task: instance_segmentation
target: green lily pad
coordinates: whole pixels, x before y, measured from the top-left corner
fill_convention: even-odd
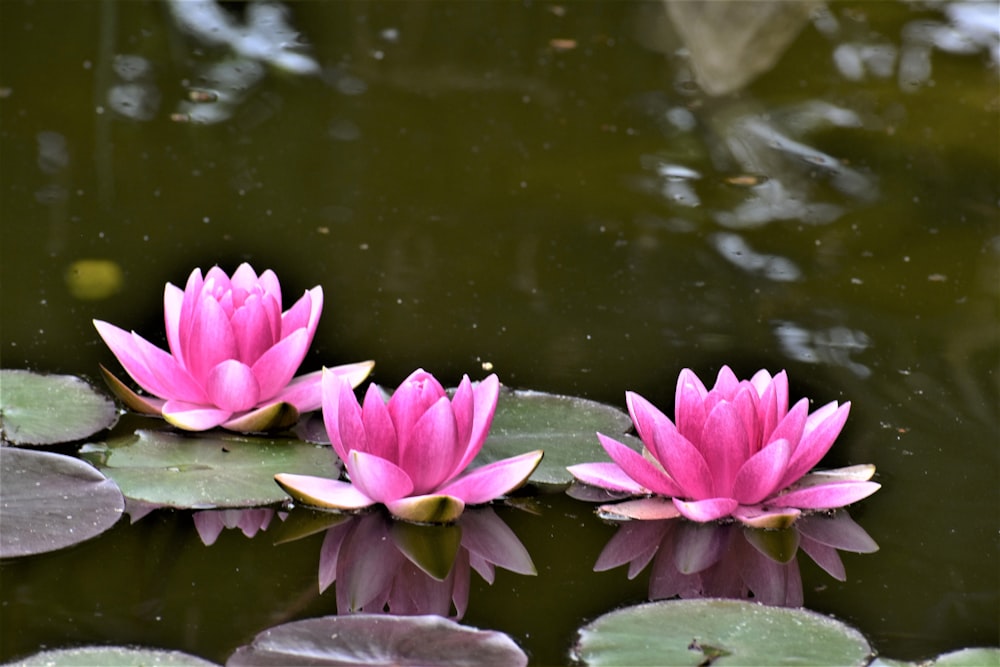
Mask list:
[[[639,666],[686,665],[695,666],[708,664],[719,667],[727,665],[867,665],[873,652],[867,640],[855,629],[834,619],[811,611],[767,606],[751,602],[715,599],[697,599],[649,603],[619,610],[604,615],[580,629],[574,657],[586,665],[624,665]]]
[[[1000,648],[991,647],[989,648],[967,648],[940,655],[928,664],[932,667],[1000,667]]]
[[[218,667],[217,664],[183,652],[129,647],[108,646],[63,649],[40,652],[13,663],[7,663],[7,667],[92,667],[97,664],[106,667],[133,667],[140,665],[147,667]]]
[[[80,378],[67,375],[44,375],[25,370],[0,369],[0,441],[16,445],[45,445],[80,440],[112,426],[118,418],[118,412],[114,402]]]
[[[89,539],[109,529],[120,519],[124,511],[124,499],[116,484],[85,462],[65,455],[6,447],[0,449],[0,515],[0,559],[54,551]]]
[[[127,499],[177,508],[251,507],[282,502],[288,497],[273,480],[276,473],[305,473],[335,478],[340,474],[340,463],[330,447],[305,443],[297,440],[239,436],[219,433],[184,435],[166,431],[137,430],[135,434],[83,447],[80,454],[117,482]]]
[[[330,665],[378,666],[393,665],[398,667],[434,665],[438,667],[518,667],[527,665],[527,656],[510,637],[500,632],[480,630],[436,616],[392,616],[373,614],[359,614],[344,616],[330,616],[293,622],[268,629],[258,634],[250,645],[241,647],[227,660],[226,667],[242,667],[272,665]]]
[[[579,463],[610,460],[595,435],[598,431],[625,442],[633,441],[637,450],[640,445],[635,438],[622,439],[622,435],[633,427],[628,414],[613,406],[582,398],[533,391],[510,390],[501,392],[489,437],[471,466],[475,467],[538,449],[544,450],[544,458],[528,481],[536,484],[567,485],[574,479],[565,467]]]

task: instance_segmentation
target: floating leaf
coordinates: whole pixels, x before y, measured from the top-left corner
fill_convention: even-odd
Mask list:
[[[751,602],[714,599],[700,599],[649,603],[619,610],[606,614],[580,629],[574,656],[586,665],[625,665],[636,666],[729,664],[740,665],[866,665],[873,652],[865,638],[855,629],[829,617],[808,610],[771,607]]]
[[[529,481],[538,484],[567,485],[574,479],[565,466],[586,462],[609,460],[595,435],[597,431],[619,438],[631,428],[631,420],[625,412],[613,406],[582,398],[531,391],[510,391],[501,392],[489,437],[472,466],[478,466],[539,449],[544,450],[544,458]]]
[[[135,434],[84,447],[80,453],[117,482],[127,499],[179,508],[247,507],[279,503],[288,497],[273,480],[276,473],[307,473],[335,478],[339,476],[339,462],[329,446],[319,446],[292,439],[275,439],[263,437],[247,437],[218,433],[185,435],[164,431],[138,430]]]
[[[97,664],[106,667],[134,667],[138,665],[145,667],[218,667],[217,664],[183,652],[140,648],[111,646],[84,647],[46,651],[38,653],[13,663],[7,663],[5,667],[92,667]]]
[[[0,369],[0,438],[3,442],[18,445],[46,445],[83,439],[112,426],[119,414],[112,400],[94,389],[90,384],[78,377],[66,375],[44,375],[25,370]]]
[[[118,486],[87,463],[65,455],[6,447],[0,449],[0,525],[0,558],[28,555],[57,550],[89,539],[107,530],[121,518],[124,510],[124,500]]]
[[[358,614],[345,616],[330,616],[298,621],[274,627],[259,633],[250,645],[239,648],[227,661],[227,667],[278,665],[392,665],[400,667],[434,665],[438,667],[517,667],[527,665],[527,656],[510,637],[502,633],[471,628],[437,616],[392,616],[372,614]]]

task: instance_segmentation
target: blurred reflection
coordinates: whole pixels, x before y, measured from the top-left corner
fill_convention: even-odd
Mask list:
[[[774,331],[783,352],[789,358],[812,364],[823,363],[831,364],[847,368],[860,378],[868,378],[872,372],[869,367],[852,359],[851,355],[868,349],[871,344],[871,339],[865,332],[841,326],[835,326],[827,329],[813,330],[789,321],[776,321]]]
[[[466,613],[472,569],[489,583],[493,584],[496,566],[519,574],[534,575],[536,571],[528,553],[511,529],[489,508],[466,510],[457,524],[442,526],[426,526],[394,521],[380,511],[358,515],[328,530],[321,549],[319,575],[320,592],[324,591],[336,580],[337,613],[434,614],[459,619]]]
[[[237,528],[248,538],[253,538],[258,532],[266,531],[276,514],[282,522],[288,516],[288,512],[279,512],[270,508],[251,508],[247,509],[231,509],[198,511],[192,514],[196,529],[202,542],[207,546],[214,544],[223,530]]]
[[[846,572],[837,550],[871,554],[878,549],[877,543],[842,510],[832,515],[814,515],[803,517],[792,527],[781,531],[769,531],[752,529],[735,524],[698,524],[678,519],[654,521],[630,521],[623,524],[602,551],[594,567],[597,572],[628,564],[628,579],[634,578],[652,561],[649,589],[649,599],[717,597],[732,598],[751,598],[766,604],[782,606],[801,606],[803,602],[802,581],[796,556],[800,549],[825,571],[840,582],[846,580]]]

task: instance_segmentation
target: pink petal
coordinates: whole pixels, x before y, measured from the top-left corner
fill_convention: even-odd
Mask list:
[[[734,481],[732,495],[743,505],[751,505],[759,503],[775,491],[785,472],[791,452],[791,447],[787,440],[781,439],[770,444],[747,460],[739,470]]]
[[[705,421],[702,433],[698,441],[698,446],[712,475],[713,483],[712,487],[715,495],[721,497],[731,497],[736,473],[749,456],[749,444],[746,431],[738,414],[731,403],[721,401],[711,411]]]
[[[675,396],[675,423],[678,432],[690,440],[699,436],[702,431],[703,424],[707,414],[703,403],[708,392],[698,377],[690,369],[683,369],[679,375]]]
[[[473,386],[474,408],[470,434],[468,440],[464,441],[459,437],[458,442],[461,447],[462,442],[468,442],[464,454],[455,467],[455,471],[463,471],[480,452],[485,441],[494,416],[498,401],[499,393],[499,379],[493,374]],[[456,423],[459,417],[456,412]]]
[[[187,367],[186,355],[186,347],[193,320],[193,316],[204,288],[204,282],[200,269],[195,269],[189,276],[184,289],[179,320],[177,324],[177,338],[176,342],[179,346],[177,357],[184,360],[185,367]],[[168,336],[170,336],[168,324]]]
[[[730,516],[739,504],[734,498],[713,498],[686,502],[674,497],[673,502],[682,515],[693,521],[700,522],[714,521]]]
[[[184,347],[184,356],[188,371],[197,382],[204,382],[212,368],[227,359],[236,358],[238,351],[229,318],[215,299],[209,296],[202,296],[193,316],[190,331],[185,342],[185,336],[181,333],[181,342]]]
[[[850,401],[837,408],[835,403],[828,404],[808,417],[802,437],[792,454],[788,469],[779,487],[785,487],[795,482],[818,463],[829,450],[844,426],[850,410]]]
[[[452,398],[452,409],[455,417],[456,427],[456,440],[460,443],[469,443],[472,432],[475,408],[473,387],[468,375],[464,375],[462,380],[456,389]]]
[[[264,293],[269,295],[276,299],[278,311],[281,312],[281,291],[280,282],[275,274],[272,270],[268,269],[259,275],[258,281],[259,286],[263,289]]]
[[[143,356],[146,366],[161,385],[165,387],[169,393],[162,397],[182,400],[195,403],[208,403],[208,398],[205,389],[176,359],[163,350],[149,343],[136,334],[133,334],[137,349]]]
[[[312,412],[322,406],[322,371],[316,371],[292,379],[272,400],[278,402],[286,402],[294,405],[300,413]]]
[[[366,451],[389,461],[395,462],[400,460],[396,432],[386,405],[377,386],[371,383],[367,390],[361,412],[361,416],[367,442]]]
[[[213,368],[206,379],[206,389],[211,403],[223,410],[231,412],[238,412],[251,409],[257,404],[260,396],[260,390],[253,372],[249,367],[237,360],[231,359],[222,362]]]
[[[410,495],[415,490],[411,477],[406,471],[392,462],[363,451],[351,450],[344,462],[349,474],[351,482],[366,496],[384,504]]]
[[[394,423],[400,449],[405,449],[414,425],[429,407],[445,395],[443,388],[431,375],[422,369],[418,369],[405,379],[389,399],[387,406]]]
[[[736,393],[731,403],[732,407],[744,429],[747,435],[747,457],[751,456],[758,452],[766,443],[762,441],[762,427],[759,412],[759,398],[754,388],[748,383],[742,383],[741,387]]]
[[[247,365],[253,365],[277,340],[272,337],[270,322],[264,305],[259,295],[252,294],[246,300],[243,306],[236,310],[231,320],[240,360]]]
[[[790,491],[769,500],[766,504],[776,507],[791,507],[803,509],[831,509],[845,506],[867,497],[877,491],[882,485],[872,482],[835,482]]]
[[[739,388],[740,382],[731,368],[724,364],[720,369],[713,387],[711,391],[717,392],[727,400],[731,400]]]
[[[642,396],[633,392],[626,391],[626,402],[632,421],[641,440],[652,450],[655,446],[655,435],[660,428],[662,423],[670,420],[663,413]]]
[[[319,477],[295,474],[283,473],[275,475],[275,481],[294,499],[313,506],[345,510],[355,510],[370,506],[376,501],[362,493],[358,488],[353,485],[342,481]]]
[[[713,474],[701,452],[668,421],[662,423],[660,429],[655,433],[657,458],[676,485],[676,492],[663,495],[677,495],[693,498],[703,498],[712,496]]]
[[[656,467],[641,455],[625,445],[598,432],[597,436],[602,446],[616,464],[630,477],[637,483],[651,492],[666,496],[672,496],[681,494],[682,488],[664,472]]]
[[[566,468],[578,481],[586,484],[616,491],[623,491],[635,494],[642,494],[650,492],[636,482],[615,463],[607,462],[597,462],[573,465]]]
[[[184,291],[170,283],[166,283],[164,294],[164,311],[165,327],[169,350],[175,358],[183,364],[183,355],[179,329],[184,296]]]
[[[775,426],[769,436],[768,442],[772,442],[779,439],[786,439],[792,446],[793,452],[801,440],[808,414],[808,399],[804,398],[796,403],[793,407]]]
[[[475,505],[489,502],[519,487],[527,481],[542,459],[543,453],[540,449],[517,456],[500,460],[478,468],[437,489],[438,493],[454,496],[463,500],[466,505]]]
[[[452,496],[437,494],[412,496],[386,503],[386,506],[393,515],[404,520],[420,523],[449,523],[458,519],[464,509],[464,505],[461,500]]]
[[[311,290],[306,291],[293,306],[282,315],[281,337],[285,338],[295,331],[303,329],[307,332],[310,343],[318,323],[323,304],[323,293],[321,287],[316,287]]]
[[[343,377],[324,369],[322,373],[321,385],[322,395],[322,411],[325,427],[333,448],[341,459],[346,460],[349,449],[363,449],[367,446],[361,416],[361,409],[351,388]],[[348,438],[345,442],[342,436],[341,421],[345,422],[344,429]]]
[[[278,394],[291,380],[301,363],[308,349],[308,336],[304,330],[300,330],[280,341],[262,354],[251,366],[260,386],[262,400],[269,400]]]
[[[413,481],[415,494],[425,494],[435,490],[442,484],[462,471],[455,468],[464,455],[464,447],[456,443],[456,425],[450,402],[446,396],[442,396],[413,424],[408,439],[397,424],[397,440],[399,448],[399,466],[407,471]]]
[[[140,413],[158,416],[162,416],[162,407],[165,403],[164,399],[152,398],[141,395],[135,392],[107,370],[103,365],[98,365],[105,381],[112,392],[127,408]]]
[[[175,400],[167,400],[162,409],[162,413],[165,420],[178,428],[191,431],[202,431],[217,427],[231,417],[232,412],[197,404],[193,404]]]

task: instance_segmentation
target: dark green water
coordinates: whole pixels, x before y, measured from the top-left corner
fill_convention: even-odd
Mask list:
[[[323,319],[304,369],[369,358],[377,360],[375,380],[392,386],[420,365],[450,384],[490,364],[507,385],[585,396],[623,406],[627,388],[669,409],[677,372],[688,366],[708,380],[725,363],[747,376],[759,367],[788,370],[794,397],[853,402],[847,428],[824,464],[875,463],[883,489],[851,513],[882,547],[872,556],[845,555],[848,580],[839,584],[810,563],[803,565],[805,605],[855,624],[884,656],[915,659],[970,645],[997,644],[1000,481],[1000,277],[998,76],[985,46],[946,50],[939,32],[954,21],[923,3],[837,3],[777,47],[778,61],[740,91],[712,98],[700,92],[658,3],[311,3],[294,5],[291,16],[321,71],[301,76],[254,62],[238,63],[241,84],[204,82],[208,67],[235,59],[227,48],[206,45],[176,27],[165,4],[142,2],[3,2],[0,6],[0,171],[2,366],[96,376],[97,363],[114,363],[89,322],[97,316],[161,342],[163,283],[182,283],[195,266],[274,268],[289,298],[319,283],[327,294]],[[47,647],[86,643],[128,643],[181,649],[219,661],[260,630],[278,622],[335,612],[332,590],[320,597],[315,580],[321,538],[279,547],[229,531],[206,549],[182,514],[152,515],[71,550],[0,564],[0,661]],[[500,572],[492,588],[475,578],[464,623],[511,633],[538,664],[561,664],[581,622],[646,596],[645,578],[589,571],[613,529],[595,518],[589,506],[558,495],[541,498],[541,516],[500,509],[532,554],[539,577]],[[74,296],[74,262],[103,259],[122,270],[121,289],[98,300]],[[183,122],[192,88],[220,90],[221,98],[192,110],[217,114],[213,123]],[[780,40],[774,26],[730,65],[737,71]]]

